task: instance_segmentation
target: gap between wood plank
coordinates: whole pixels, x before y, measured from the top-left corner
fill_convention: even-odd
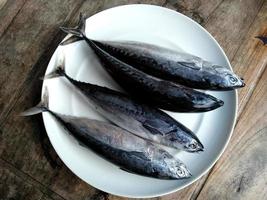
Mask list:
[[[194,199],[194,200],[198,199],[198,197],[201,192],[203,188],[207,182],[213,170],[217,163],[215,163],[213,167],[212,167],[208,173],[207,177],[206,177],[204,182],[203,182],[199,188],[199,189],[196,193],[195,197],[194,198],[192,197],[194,193],[193,191],[191,198],[189,199]],[[244,111],[248,104],[252,96],[255,91],[256,86],[255,85],[254,89],[253,90],[250,94],[247,101],[246,101],[243,109],[239,114],[235,124],[235,128],[238,123],[240,119],[240,117]],[[259,8],[257,13],[249,26],[247,33],[249,33],[250,29],[252,26],[264,4],[264,0],[262,4]],[[248,34],[244,34],[244,35],[241,41],[239,46],[235,52],[231,61],[232,62],[239,51],[242,45],[242,43],[245,39],[247,35]],[[257,85],[260,80],[266,69],[266,64],[260,75],[256,80],[256,85]],[[216,9],[215,9],[211,12],[214,13],[218,7],[217,5]],[[208,18],[205,24],[209,21],[209,16]],[[220,5],[223,1],[219,4]]]
[[[218,7],[225,1],[223,0],[212,10],[212,11],[209,15],[206,20],[202,25],[205,29],[204,25],[205,27],[205,23],[206,25],[209,20],[211,15],[212,17],[213,13],[218,9],[216,8],[220,8]]]
[[[33,76],[30,75],[34,74],[33,75],[37,73],[40,69],[37,67],[39,64],[40,63],[41,64],[43,59],[46,59],[46,55],[51,51],[51,47],[55,46],[54,50],[58,45],[52,45],[55,44],[59,44],[62,39],[63,39],[62,34],[60,34],[60,30],[59,30],[52,39],[48,46],[47,47],[38,59],[33,65],[33,66],[27,74],[24,80],[21,84],[20,88],[17,93],[13,96],[10,98],[12,99],[10,105],[6,110],[6,111],[0,120],[0,127],[2,127],[5,122],[5,121],[14,107],[19,99],[19,98],[24,91],[24,90],[27,86],[27,83],[31,80]],[[84,1],[83,0],[80,4],[75,7],[69,16],[70,17],[66,16],[66,17],[63,24],[61,25],[65,25],[66,21],[70,21],[76,14],[80,9],[84,3]],[[12,20],[12,23],[15,18],[15,16]],[[24,7],[22,6],[20,10]],[[10,22],[9,27],[11,24]],[[49,58],[48,61],[46,62],[49,62]],[[23,6],[25,4],[24,2]],[[7,30],[6,28],[5,32]],[[17,15],[19,12],[16,14]]]
[[[2,38],[2,36],[4,36],[9,28],[10,26],[13,22],[24,6],[26,4],[27,0],[25,0],[21,7],[19,9],[10,22],[0,36],[0,41]]]
[[[39,59],[38,59],[37,63],[34,64],[34,66],[29,73],[29,74],[23,83],[21,88],[24,89],[26,84],[28,81],[29,75],[36,71],[35,66],[38,63]],[[209,173],[203,184],[201,185],[200,189],[197,193],[196,198],[197,200],[197,198],[209,177],[211,172],[212,172],[213,168],[212,168]],[[21,10],[23,7],[26,1],[25,1],[23,5],[19,10],[7,27],[1,36],[2,37],[5,33],[9,27],[10,26],[17,15]],[[240,48],[241,48],[242,42],[241,42],[239,46],[235,52],[233,58],[234,58]],[[249,100],[254,92],[255,88],[249,97],[248,100],[245,105],[243,110],[245,109],[249,101]],[[13,102],[13,106],[12,105],[9,111],[11,111],[14,105],[15,105],[18,99]],[[218,7],[220,6],[223,1],[212,11],[212,13],[211,14],[215,12]],[[261,73],[261,74],[257,80],[256,84],[257,83],[258,83],[263,73]],[[257,16],[256,14],[252,22],[249,27],[252,25],[254,21]],[[245,34],[242,40],[243,42],[244,40],[244,39],[246,35]],[[209,18],[208,16],[206,23],[205,24],[208,22]],[[77,10],[75,8],[74,10],[78,11],[79,9],[78,7]],[[239,119],[239,117],[237,121],[236,125],[238,123]],[[5,113],[8,114],[5,116],[8,116],[9,112]],[[3,117],[5,118],[1,121],[3,122],[6,117]],[[44,56],[43,53],[40,58]],[[263,4],[262,4],[259,10],[260,10]],[[21,94],[20,92],[18,95],[20,96]],[[263,71],[264,72],[265,68],[266,70],[266,66]],[[166,0],[165,4],[168,1]],[[240,116],[243,112],[243,111],[240,114]],[[30,176],[26,174],[26,175],[30,177]],[[69,17],[72,18],[73,16]],[[11,165],[13,164],[8,163]],[[83,4],[82,2],[81,6]],[[247,29],[249,30],[251,28]],[[58,35],[55,36],[58,37]],[[22,91],[24,90],[19,90]],[[17,95],[15,96],[18,97]],[[21,172],[23,173],[22,170]],[[33,179],[32,176],[31,178]]]
[[[209,178],[214,168],[217,164],[218,163],[215,163],[211,170],[209,172],[205,180],[201,186],[198,192],[197,192],[195,197],[194,200],[198,199],[198,197],[200,194],[202,190]],[[249,101],[253,95],[257,86],[256,86],[253,91],[249,97],[249,98],[244,107],[244,108],[241,113],[240,113],[235,125],[235,128],[239,122],[240,118],[240,117],[245,110],[245,109],[248,105]],[[262,77],[265,72],[266,69],[267,71],[267,67],[266,67],[267,65],[265,65],[265,68],[263,69],[261,74],[257,80],[256,85],[258,84]],[[192,197],[191,199],[193,199]]]
[[[28,182],[33,185],[34,183],[34,187],[36,187],[45,195],[52,199],[54,199],[45,191],[49,191],[47,192],[52,193],[59,197],[63,200],[67,200],[60,195],[55,192],[48,187],[44,185],[37,180],[20,170],[15,167],[12,163],[10,163],[2,158],[0,158],[0,162],[2,162],[4,167],[7,168],[13,172],[19,177],[27,182]]]

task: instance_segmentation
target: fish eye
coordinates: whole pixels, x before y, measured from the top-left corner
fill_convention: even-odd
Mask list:
[[[179,176],[183,176],[184,175],[184,171],[183,170],[179,168],[178,170],[177,168],[177,173]]]
[[[230,82],[235,83],[237,82],[237,78],[230,76],[229,80],[230,78]]]
[[[189,148],[194,149],[196,149],[197,145],[194,143],[193,143],[189,145]]]

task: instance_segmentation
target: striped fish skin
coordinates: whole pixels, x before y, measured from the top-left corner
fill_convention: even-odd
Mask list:
[[[158,109],[139,102],[132,99],[125,94],[108,88],[75,80],[66,74],[63,66],[59,67],[52,73],[53,77],[49,74],[46,78],[52,78],[63,76],[79,91],[83,94],[94,109],[107,119],[120,127],[133,133],[141,137],[160,144],[177,149],[180,149],[189,152],[196,152],[203,151],[204,147],[195,134],[189,129],[174,119],[164,112]]]
[[[97,154],[105,159],[118,166],[122,169],[131,173],[157,178],[162,179],[180,179],[189,178],[191,174],[183,162],[175,158],[163,149],[137,136],[136,136],[125,130],[106,122],[84,118],[64,115],[51,111],[48,107],[48,102],[49,98],[47,89],[45,89],[41,102],[36,106],[21,113],[22,116],[29,116],[44,112],[50,113],[59,123],[66,130],[83,146],[89,148]]]
[[[86,41],[95,52],[102,62],[102,63],[105,68],[110,74],[127,92],[131,93],[134,98],[139,99],[147,103],[152,105],[166,110],[182,112],[203,112],[213,110],[222,106],[224,102],[210,95],[179,85],[174,84],[168,81],[162,80],[147,74],[118,59],[99,47],[94,41],[89,39],[85,34],[85,18],[82,16],[80,16],[80,20],[77,28],[70,28],[60,27],[65,32],[72,34],[72,37],[63,42],[62,45],[64,45],[83,39]]]
[[[94,43],[94,42],[87,38],[84,38],[87,42],[92,48],[101,60],[104,67],[115,80],[128,92],[132,94],[133,98],[140,99],[145,102],[152,105],[166,110],[178,112],[204,112],[216,109],[223,105],[223,101],[220,100],[210,95],[179,85],[174,84],[171,82],[159,79],[149,75],[119,60],[103,50]]]
[[[108,161],[116,165],[127,172],[150,177],[169,180],[174,179],[183,179],[191,177],[191,173],[190,172],[182,161],[174,157],[166,151],[141,138],[134,135],[116,126],[100,121],[83,118],[67,116],[52,112],[52,111],[46,108],[42,108],[41,112],[48,112],[78,141],[80,145],[90,149],[97,154]]]
[[[193,88],[198,89],[225,91],[240,88],[245,86],[244,80],[227,68],[222,66],[217,65],[210,62],[206,61],[199,57],[183,52],[179,52],[162,47],[151,44],[141,43],[143,42],[123,41],[102,41],[92,40],[96,45],[110,54],[128,64],[151,75]]]
[[[137,174],[162,179],[178,179],[189,178],[191,175],[188,169],[180,160],[175,158],[164,150],[118,127],[107,123],[94,120],[90,120],[83,118],[79,118],[55,115],[79,142],[88,147],[99,155],[122,168],[126,171]]]

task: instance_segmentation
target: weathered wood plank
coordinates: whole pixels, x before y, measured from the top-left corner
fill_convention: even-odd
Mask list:
[[[134,4],[141,4],[139,3],[146,4],[159,5],[160,7],[163,3],[164,5],[165,0],[104,0],[104,4],[102,8],[103,10],[106,9],[117,6],[121,5]]]
[[[31,58],[31,65],[23,73],[14,69],[10,72],[14,73],[13,77],[20,75],[24,78],[19,83],[12,79],[14,83],[9,87],[13,89],[10,93],[4,93],[6,98],[0,99],[0,104],[10,97],[13,96],[12,102],[5,105],[0,122],[0,130],[7,139],[3,142],[4,146],[0,148],[0,150],[7,149],[7,147],[14,146],[12,151],[4,150],[4,158],[12,159],[12,164],[51,188],[60,194],[65,198],[70,199],[82,199],[89,198],[94,199],[98,198],[100,199],[107,198],[106,193],[97,192],[92,188],[73,175],[69,170],[64,167],[56,170],[50,167],[43,154],[39,142],[38,136],[43,127],[36,125],[36,120],[32,119],[22,120],[15,117],[16,113],[25,108],[33,105],[39,99],[41,83],[36,79],[43,74],[46,63],[57,44],[63,36],[52,29],[48,29],[51,35],[45,34],[36,36],[40,39],[46,39],[46,43],[37,41],[37,39],[31,41],[34,43],[30,46],[27,40],[28,50],[18,53],[18,58],[22,58],[22,62],[28,59],[27,55],[33,51]],[[98,5],[102,2],[95,3],[88,1],[84,3],[81,9],[77,7],[71,11],[73,14],[68,15],[67,19],[75,13],[75,21],[77,18],[78,10],[88,11],[93,13],[100,9]],[[199,182],[173,195],[165,197],[166,199],[189,198],[198,186]],[[40,29],[44,30],[51,25],[55,28],[63,21],[67,12],[64,11],[59,18],[59,22],[51,21],[49,25],[42,25]],[[248,30],[246,22],[248,18],[253,18],[253,14],[250,15],[240,16],[245,22],[241,20],[243,28]],[[26,66],[22,66],[19,60],[8,65],[8,61],[4,66],[7,66],[5,70],[12,65],[13,69],[17,65],[21,68]],[[109,5],[105,3],[103,9],[122,1],[108,1]],[[192,4],[193,6],[189,9],[191,13],[195,10],[200,8]],[[39,60],[38,65],[32,66],[40,55],[44,55]],[[6,46],[9,48],[18,42],[9,42]],[[221,10],[226,8],[220,5],[214,12]],[[232,17],[225,18],[221,18],[217,21],[219,23]],[[14,32],[16,26],[11,25],[9,29],[13,27],[13,32],[10,30],[10,34]],[[239,8],[235,2],[230,5],[236,8]],[[210,13],[218,5],[213,4],[216,6],[210,8]],[[30,70],[31,72],[25,82],[25,78]],[[109,196],[109,199],[117,199],[113,196]],[[8,41],[9,37],[5,36],[8,32],[3,35]],[[51,42],[54,35],[57,35],[53,42]],[[54,43],[51,48],[48,48],[49,45]],[[3,84],[9,83],[6,79]],[[230,48],[230,43],[225,47]],[[256,14],[256,8],[252,11]],[[20,24],[15,21],[12,24]],[[37,35],[31,34],[31,38]],[[231,38],[235,38],[235,35],[231,35]],[[17,151],[14,151],[15,148],[19,148],[21,146]],[[206,25],[213,26],[213,23]],[[1,39],[0,43],[5,44]],[[22,22],[27,23],[27,19]],[[0,72],[5,71],[0,68]],[[23,153],[18,153],[21,149]],[[19,87],[14,90],[15,86]],[[21,36],[19,40],[24,38]],[[28,48],[32,48],[31,52]],[[35,30],[32,27],[31,31]],[[222,32],[221,35],[226,34]],[[11,94],[13,92],[17,95]],[[0,50],[1,53],[5,52]],[[204,23],[207,17],[205,17]],[[72,22],[74,20],[68,20]],[[38,164],[33,162],[39,162]],[[0,94],[2,94],[0,89]]]
[[[215,38],[220,44],[224,50],[228,57],[231,62],[238,48],[241,44],[245,35],[247,34],[248,30],[259,10],[262,6],[264,1],[262,0],[253,0],[255,1],[247,0],[239,1],[225,0],[220,5],[213,13],[210,17],[205,27]]]
[[[25,3],[23,7],[14,19],[12,23],[0,40],[0,84],[6,86],[0,88],[0,124],[3,117],[9,112],[10,106],[10,102],[15,101],[14,97],[17,97],[13,94],[19,94],[19,90],[27,74],[38,59],[52,40],[55,34],[59,32],[58,27],[75,12],[77,8],[82,1],[78,1],[68,0],[63,3],[60,1],[53,1],[53,2],[44,0],[40,1],[36,1],[30,0]]]
[[[215,0],[211,1],[209,0],[201,0],[197,1],[193,0],[184,0],[180,1],[172,0],[166,0],[163,6],[177,11],[186,15],[202,25],[205,24],[208,18],[213,11],[219,6],[222,1],[223,0]]]
[[[40,200],[53,200],[53,199],[45,195],[43,195]]]
[[[26,198],[22,198],[21,194],[28,193],[27,189],[26,192],[24,188],[24,187],[29,188],[37,194],[38,194],[38,197],[40,196],[44,196],[44,192],[46,197],[53,198],[51,197],[52,195],[54,200],[64,200],[63,198],[55,193],[51,190],[50,190],[41,183],[37,181],[31,177],[21,171],[17,169],[9,163],[1,159],[0,160],[0,168],[1,174],[0,179],[2,184],[0,188],[0,198],[6,196],[3,194],[7,194],[4,192],[10,193],[8,192],[10,191],[5,188],[11,187],[11,188],[15,187],[18,189],[14,190],[11,190],[12,196],[18,197],[16,196],[20,197],[23,199],[28,199]],[[12,198],[8,197],[10,198],[3,198],[6,199],[12,199]],[[13,199],[18,199],[20,198],[15,198],[13,197]],[[38,199],[42,198],[40,197],[41,198],[37,198]]]
[[[35,104],[40,97],[41,82],[38,78],[43,75],[48,62],[53,52],[61,40],[65,36],[59,32],[58,27],[78,13],[80,8],[84,1],[78,1],[70,0],[63,3],[60,1],[28,1],[14,20],[0,40],[2,47],[0,50],[1,62],[0,72],[1,76],[0,80],[1,84],[6,86],[0,88],[0,104],[1,116],[0,121],[1,143],[0,149],[1,157],[6,160],[17,168],[35,179],[47,187],[52,189],[68,199],[81,199],[104,196],[99,192],[85,183],[75,176],[64,166],[55,169],[50,166],[43,153],[40,142],[41,135],[45,135],[40,116],[36,120],[32,118],[24,119],[17,116],[20,111]],[[91,1],[86,1],[87,11],[93,11],[97,10],[101,2]]]
[[[266,82],[267,78],[267,70],[265,70],[246,108],[241,115],[240,119],[236,127],[235,132],[229,146],[223,156],[215,166],[208,180],[200,194],[198,199],[265,199],[267,195],[267,186],[266,182],[267,172],[267,159],[266,155],[267,147],[267,86]]]
[[[36,200],[41,199],[41,198],[43,194],[39,190],[35,188],[35,186],[25,182],[26,181],[20,178],[15,174],[7,168],[4,165],[2,161],[0,161],[0,200],[7,200],[11,199],[22,200],[26,199],[29,200]]]
[[[5,0],[1,0],[0,3],[0,20],[1,24],[0,29],[0,39],[4,32],[8,27],[11,23],[14,18],[20,11],[24,4],[25,4],[26,0],[17,0],[11,1]]]
[[[262,6],[262,1],[253,1],[255,4],[251,6],[251,1],[245,1],[241,2],[233,1],[224,1],[217,6],[217,7],[208,18],[206,24],[204,20],[204,26],[208,31],[212,30],[211,34],[216,38],[221,45],[224,44],[224,50],[228,56],[231,61],[234,57],[230,52],[236,52],[239,48],[239,44],[233,47],[230,42],[226,43],[224,42],[224,38],[230,41],[231,40],[235,43],[241,44],[243,40],[244,36],[240,37],[240,32],[233,32],[229,37],[228,32],[231,28],[234,19],[232,15],[239,15],[239,21],[235,23],[234,27],[239,27],[243,30],[242,34],[245,35],[248,33],[247,38],[252,36],[250,32],[248,32],[250,25],[246,22],[250,21],[254,21],[255,17]],[[188,187],[182,190],[164,197],[161,199],[173,199],[177,198],[182,199],[188,199],[190,198],[195,199],[200,191],[209,175],[207,174],[195,183]],[[239,65],[237,72],[241,76],[245,76],[245,72],[249,74],[249,70],[247,71],[245,70],[241,71],[240,68],[242,69],[244,65]],[[241,13],[245,10],[251,9],[252,6],[254,11],[250,13],[245,15]],[[258,79],[255,77],[250,80],[246,80],[248,85],[252,84]],[[246,98],[244,93],[239,94],[239,99]],[[220,24],[225,24],[220,28],[214,29],[212,28]],[[233,65],[234,71],[239,62],[234,62]],[[216,14],[219,13],[224,13],[227,7],[228,11],[228,14]],[[252,92],[255,87],[256,86],[251,87]],[[214,22],[214,16],[217,19]],[[257,68],[253,69],[257,71]],[[261,62],[265,63],[263,60]]]
[[[255,19],[247,35],[238,50],[232,62],[232,66],[234,67],[234,70],[244,78],[247,85],[239,91],[239,113],[241,113],[246,105],[258,82],[258,81],[267,65],[267,46],[263,45],[261,41],[254,37],[261,35],[262,36],[267,36],[267,2],[265,2],[259,13]]]
[[[245,38],[238,50],[232,62],[232,65],[237,74],[240,74],[245,79],[246,83],[246,87],[238,91],[239,93],[239,105],[238,116],[243,112],[244,108],[248,102],[257,84],[259,79],[262,75],[263,70],[266,68],[267,62],[267,48],[260,42],[253,37],[258,35],[262,35],[266,34],[267,26],[266,28],[267,19],[267,15],[266,11],[267,7],[267,2],[265,2],[260,11],[256,17]]]

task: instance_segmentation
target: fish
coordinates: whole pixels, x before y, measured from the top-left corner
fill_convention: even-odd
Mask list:
[[[65,45],[75,41],[75,37],[78,40],[84,39],[94,51],[101,61],[106,70],[128,93],[132,94],[132,97],[143,101],[156,107],[166,110],[177,112],[201,112],[210,111],[223,106],[224,102],[221,100],[208,94],[191,89],[184,86],[175,84],[169,81],[163,80],[160,79],[147,74],[116,58],[102,49],[95,43],[86,36],[84,32],[85,28],[85,19],[81,14],[78,28],[67,28],[61,27],[62,30],[73,35],[73,37],[63,42],[62,45]]]
[[[102,41],[92,40],[97,46],[124,62],[146,73],[159,78],[170,81],[192,88],[196,89],[220,91],[227,91],[245,87],[244,79],[240,77],[232,71],[226,67],[214,64],[199,57],[185,52],[180,52],[163,47],[151,44],[133,41]]]
[[[204,147],[196,135],[188,128],[174,119],[166,113],[156,108],[135,100],[126,94],[109,88],[89,83],[76,80],[67,75],[65,69],[65,63],[64,52],[58,53],[58,66],[51,72],[44,77],[45,80],[53,78],[62,77],[69,81],[74,87],[78,91],[83,95],[91,107],[106,119],[120,127],[136,135],[152,142],[164,145],[172,148],[194,153],[197,152],[204,151]]]
[[[84,147],[89,148],[98,155],[110,162],[118,166],[123,170],[130,173],[156,178],[169,180],[176,179],[184,179],[192,176],[189,170],[182,161],[174,157],[166,151],[150,142],[140,138],[123,129],[106,122],[85,118],[65,115],[54,112],[49,109],[49,97],[47,88],[45,88],[41,102],[36,106],[21,113],[22,116],[29,116],[44,112],[48,112],[58,123]]]
[[[226,67],[214,64],[199,57],[185,52],[180,52],[151,44],[134,41],[110,41],[90,40],[100,48],[124,62],[146,73],[160,78],[166,80],[172,81],[186,86],[192,88],[199,89],[223,91],[231,90],[243,87],[245,86],[244,80]],[[82,24],[79,28],[83,28]],[[77,39],[81,41],[81,38]]]

